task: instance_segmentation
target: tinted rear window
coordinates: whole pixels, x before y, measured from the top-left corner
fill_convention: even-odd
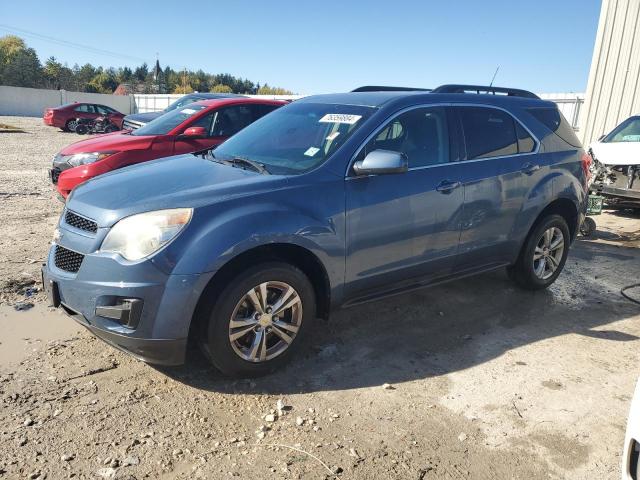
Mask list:
[[[559,137],[567,143],[580,149],[582,146],[573,129],[562,115],[557,108],[530,108],[528,110],[534,117],[548,128]]]
[[[460,107],[459,112],[464,132],[468,160],[501,156],[513,155],[518,153],[518,142],[513,118],[505,112],[500,110],[482,107]]]

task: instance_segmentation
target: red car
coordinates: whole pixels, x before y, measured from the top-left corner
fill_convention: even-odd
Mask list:
[[[122,167],[167,156],[205,151],[220,144],[229,137],[261,117],[288,102],[238,97],[195,102],[167,113],[133,131],[125,131],[96,136],[70,145],[62,150],[54,157],[50,177],[62,197],[66,198],[75,186],[92,178]]]
[[[94,119],[101,116],[107,116],[111,122],[118,126],[118,128],[122,128],[123,119],[125,115],[108,106],[88,103],[72,103],[56,107],[48,108],[44,111],[43,120],[46,125],[57,127],[66,131],[75,131],[76,121],[77,118],[83,118]]]

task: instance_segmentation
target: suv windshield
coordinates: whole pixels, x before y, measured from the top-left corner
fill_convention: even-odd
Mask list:
[[[216,149],[214,153],[216,159],[231,161],[235,159],[248,159],[262,164],[272,174],[298,174],[310,170],[326,161],[365,121],[376,110],[371,107],[330,104],[294,103],[277,110],[248,126]]]
[[[131,135],[137,136],[154,135],[161,135],[166,134],[189,118],[195,115],[200,111],[208,107],[205,105],[190,105],[190,106],[164,114],[148,123],[140,128],[131,132]]]
[[[178,99],[163,110],[165,112],[169,112],[189,104],[198,101],[205,99],[204,97],[192,96],[193,95],[188,95]]]

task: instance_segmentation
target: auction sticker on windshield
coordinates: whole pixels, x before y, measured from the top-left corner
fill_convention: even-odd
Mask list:
[[[356,122],[363,117],[361,115],[345,114],[326,114],[318,121],[321,123],[338,123],[354,125]]]
[[[181,113],[188,115],[190,115],[196,112],[196,110],[190,108],[186,108],[186,109],[181,110]]]

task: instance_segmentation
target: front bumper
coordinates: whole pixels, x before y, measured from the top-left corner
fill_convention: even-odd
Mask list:
[[[165,365],[178,365],[184,362],[190,325],[200,295],[209,280],[208,275],[173,275],[164,273],[150,260],[135,263],[127,261],[116,255],[86,253],[76,274],[56,267],[55,250],[57,245],[52,245],[47,262],[42,269],[43,285],[48,289],[55,288],[56,303],[68,314],[102,340],[146,362]],[[124,299],[135,299],[141,303],[141,310],[133,328],[103,313]],[[61,242],[64,248],[79,252],[96,250],[87,246],[92,243],[100,244],[106,233],[99,229],[95,239],[85,238],[73,229],[60,227],[63,234]]]
[[[184,363],[187,344],[187,339],[154,339],[138,338],[112,332],[108,330],[102,329],[90,324],[84,316],[72,310],[65,305],[62,305],[63,310],[77,322],[85,327],[94,335],[110,345],[142,361],[153,364],[164,365],[180,365]]]

